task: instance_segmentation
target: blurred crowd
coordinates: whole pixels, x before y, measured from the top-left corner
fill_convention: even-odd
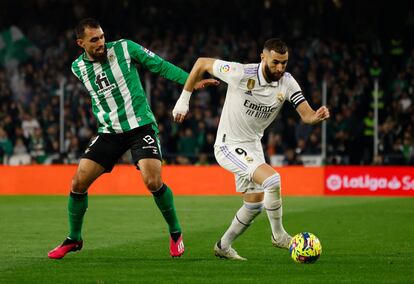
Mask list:
[[[315,109],[322,105],[323,82],[326,83],[327,105],[331,112],[331,118],[326,124],[327,133],[326,164],[381,165],[414,165],[414,48],[402,37],[350,37],[346,34],[339,36],[321,34],[320,29],[309,30],[312,25],[305,26],[302,21],[291,20],[291,26],[270,30],[262,27],[275,26],[268,5],[286,3],[282,1],[264,1],[262,6],[250,12],[262,17],[257,23],[261,28],[261,33],[253,29],[236,27],[227,21],[214,19],[211,25],[184,26],[165,8],[148,5],[143,13],[150,14],[152,21],[143,22],[143,27],[136,23],[130,29],[121,23],[119,27],[110,19],[100,19],[108,41],[127,37],[148,48],[165,59],[188,71],[199,55],[244,63],[259,62],[262,45],[269,36],[283,36],[290,47],[289,63],[287,69],[297,80],[311,106]],[[0,162],[14,165],[23,164],[77,163],[88,143],[96,134],[96,121],[92,114],[91,101],[88,94],[80,82],[70,73],[70,64],[81,52],[75,43],[73,30],[69,27],[34,21],[33,17],[30,26],[22,20],[21,26],[26,35],[38,48],[31,58],[13,69],[0,66]],[[152,109],[158,121],[164,161],[168,164],[191,164],[206,165],[214,163],[213,148],[217,126],[225,96],[226,84],[201,90],[193,95],[189,114],[183,125],[172,123],[171,111],[183,87],[140,68],[140,75]],[[303,124],[292,106],[287,102],[278,117],[266,132],[262,140],[267,159],[277,155],[285,165],[303,164],[302,156],[320,156],[322,152],[321,143],[322,127]],[[373,103],[376,96],[379,107],[379,129],[378,154],[374,156],[374,112]],[[61,81],[64,82],[64,143],[60,146],[59,131]],[[85,6],[81,2],[60,1],[62,6],[72,3],[73,21],[87,15]],[[248,11],[242,11],[239,21],[250,21]],[[173,23],[162,20],[159,14],[164,12]],[[127,152],[121,162],[129,162],[131,158]],[[377,78],[379,83],[378,91],[374,92],[374,83]],[[138,5],[133,2],[123,1],[129,5]],[[39,6],[49,1],[37,1]],[[198,2],[188,1],[194,5]]]

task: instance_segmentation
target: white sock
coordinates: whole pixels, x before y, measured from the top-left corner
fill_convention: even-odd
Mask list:
[[[244,202],[243,206],[239,209],[234,218],[231,224],[227,230],[221,238],[220,242],[221,248],[227,248],[231,246],[232,242],[246,230],[250,225],[253,221],[255,217],[259,215],[263,207],[263,203],[261,202],[256,203]]]
[[[287,234],[283,226],[282,221],[283,210],[281,197],[280,190],[280,178],[279,174],[274,174],[265,180],[262,185],[264,188],[264,205],[271,227],[272,233],[274,238],[277,239],[285,234]]]

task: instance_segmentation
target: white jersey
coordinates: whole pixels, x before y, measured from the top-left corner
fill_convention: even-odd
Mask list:
[[[290,101],[295,108],[305,100],[298,84],[291,74],[286,72],[277,82],[267,83],[262,72],[262,63],[258,64],[244,64],[215,60],[213,67],[213,75],[229,84],[218,128],[215,145],[260,141],[263,135],[264,130],[269,126],[276,117],[286,100]]]

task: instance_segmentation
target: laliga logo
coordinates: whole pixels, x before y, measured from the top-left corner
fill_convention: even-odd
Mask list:
[[[330,175],[327,180],[326,183],[327,183],[327,187],[332,191],[336,191],[340,189],[342,185],[342,178],[338,175]]]
[[[335,174],[331,174],[326,180],[326,184],[327,188],[331,191],[337,191],[341,189],[368,189],[371,191],[376,191],[380,189],[384,190],[414,190],[414,180],[411,176],[407,175],[400,178],[395,176],[391,178],[383,177],[371,177],[369,174],[351,177],[347,175],[342,176]]]
[[[225,73],[229,71],[230,70],[230,66],[228,64],[224,64],[226,65],[222,65],[220,68],[220,71],[221,73]]]

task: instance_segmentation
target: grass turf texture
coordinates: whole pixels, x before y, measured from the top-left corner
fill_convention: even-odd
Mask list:
[[[284,227],[292,234],[302,231],[314,232],[320,239],[323,247],[322,257],[313,265],[294,264],[286,250],[272,248],[270,240],[270,230],[266,214],[261,214],[245,234],[233,244],[241,256],[248,258],[248,262],[233,262],[215,258],[212,249],[214,244],[225,230],[241,204],[240,196],[217,197],[197,196],[181,196],[175,198],[184,233],[186,249],[184,256],[178,259],[171,259],[168,253],[168,236],[166,227],[151,197],[91,196],[84,226],[83,237],[85,241],[82,251],[68,254],[63,260],[49,260],[46,253],[64,240],[67,230],[66,197],[48,196],[0,196],[0,283],[260,283],[414,283],[414,243],[412,239],[414,232],[414,198],[332,198],[326,197],[310,198],[284,197]]]

